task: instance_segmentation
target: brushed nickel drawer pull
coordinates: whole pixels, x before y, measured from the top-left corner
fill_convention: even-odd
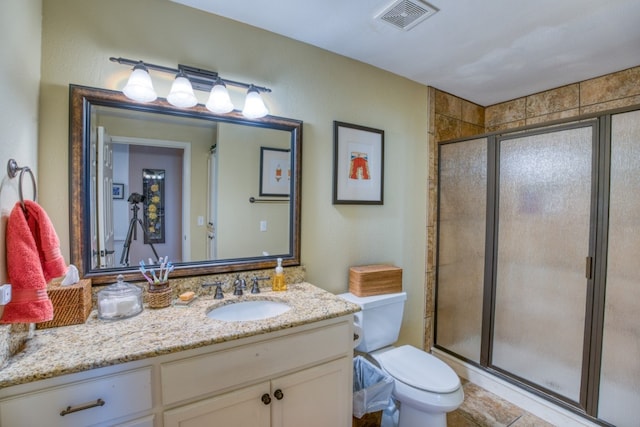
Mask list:
[[[100,398],[95,401],[96,402],[91,403],[87,403],[82,405],[74,406],[76,407],[69,406],[64,410],[60,412],[60,416],[64,416],[72,413],[77,412],[95,407],[104,406],[106,402],[102,399]]]

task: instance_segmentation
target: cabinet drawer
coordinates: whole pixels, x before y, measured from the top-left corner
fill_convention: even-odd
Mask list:
[[[348,321],[336,324],[265,341],[241,346],[221,351],[163,364],[161,366],[162,399],[164,405],[168,405],[278,374],[290,370],[324,361],[343,355],[352,349],[352,336],[349,332],[351,325]]]
[[[39,425],[51,427],[61,426],[68,427],[92,425],[147,410],[152,407],[151,390],[151,367],[118,374],[111,375],[49,388],[38,392],[28,393],[0,401],[0,425],[4,427],[34,426]],[[103,405],[61,415],[68,407],[75,408],[96,403],[100,399],[104,401]]]

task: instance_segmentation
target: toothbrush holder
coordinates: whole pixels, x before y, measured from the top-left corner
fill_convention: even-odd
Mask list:
[[[162,308],[167,307],[171,305],[172,297],[172,290],[169,284],[169,281],[151,285],[150,284],[147,294],[147,301],[149,308]]]

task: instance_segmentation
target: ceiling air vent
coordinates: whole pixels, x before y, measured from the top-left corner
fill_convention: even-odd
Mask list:
[[[397,0],[375,17],[377,19],[392,25],[397,28],[406,31],[412,28],[422,21],[436,13],[438,9],[424,2],[417,0]]]

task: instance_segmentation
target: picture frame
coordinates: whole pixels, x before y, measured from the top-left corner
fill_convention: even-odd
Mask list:
[[[112,198],[115,199],[124,199],[124,184],[120,183],[113,183],[112,186]]]
[[[384,130],[372,128],[338,121],[334,121],[334,153],[333,176],[333,204],[350,204],[383,205],[384,163]]]
[[[259,196],[280,197],[289,197],[291,185],[291,158],[289,149],[283,149],[267,147],[260,147],[260,171]]]
[[[143,194],[144,198],[143,202],[144,224],[145,229],[144,238],[144,244],[154,244],[165,243],[165,170],[161,169],[142,169],[143,185]]]

